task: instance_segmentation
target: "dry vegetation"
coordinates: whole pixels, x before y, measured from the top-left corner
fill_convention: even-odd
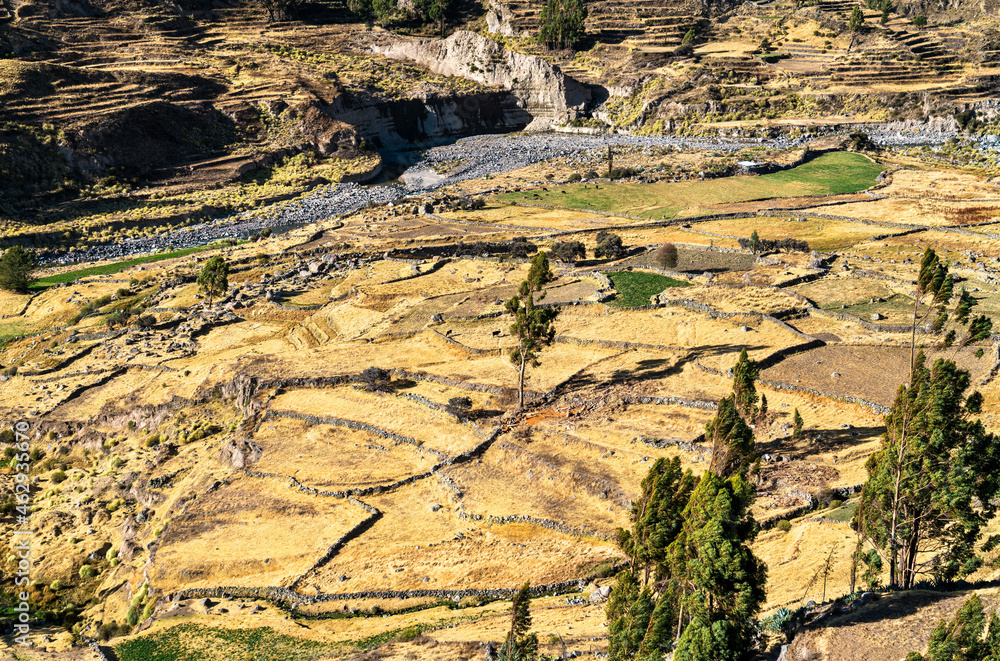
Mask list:
[[[501,639],[505,604],[463,601],[455,611],[429,597],[371,597],[369,590],[490,589],[577,580],[622,557],[612,540],[654,459],[677,456],[696,473],[706,468],[706,453],[694,446],[713,413],[696,402],[715,402],[731,390],[729,371],[743,347],[757,360],[808,342],[794,329],[826,344],[776,361],[761,376],[802,390],[763,385],[771,414],[756,426],[759,451],[783,460],[762,463],[754,515],[763,522],[793,516],[789,532],[769,527],[754,548],[770,567],[767,612],[823,599],[815,573],[832,548],[835,553],[826,598],[847,592],[851,501],[839,508],[796,515],[804,492],[820,495],[863,483],[865,460],[877,446],[883,418],[847,396],[886,406],[906,376],[909,336],[823,315],[794,294],[805,296],[820,308],[903,325],[919,252],[931,245],[949,259],[989,314],[1000,309],[994,266],[1000,242],[935,230],[871,242],[884,228],[844,220],[797,223],[770,218],[694,224],[689,228],[619,230],[628,245],[652,248],[667,240],[685,243],[678,268],[693,285],[665,290],[660,308],[624,309],[597,302],[606,285],[599,273],[646,266],[641,260],[557,266],[543,302],[559,305],[558,337],[528,378],[529,410],[512,413],[517,374],[503,353],[514,344],[503,306],[527,271],[526,263],[492,258],[410,263],[384,258],[386,247],[407,247],[411,238],[380,234],[379,243],[368,243],[376,208],[252,245],[218,249],[45,290],[31,297],[1,297],[6,322],[43,333],[3,344],[0,363],[19,370],[4,383],[2,402],[7,417],[30,416],[39,456],[36,523],[40,548],[33,597],[57,610],[104,595],[84,608],[78,631],[92,636],[102,622],[121,621],[144,580],[157,600],[149,621],[127,640],[154,640],[188,624],[228,631],[267,626],[273,634],[330,645],[331,659],[376,644],[383,658],[469,659],[479,641]],[[570,649],[601,651],[606,645],[601,605],[572,605],[559,596],[534,601],[535,628],[552,654],[559,649],[548,637],[560,635]],[[87,337],[107,327],[91,318],[68,325],[82,304],[122,288],[117,279],[144,278],[129,296],[153,295],[155,326],[110,337]],[[762,261],[747,253],[711,250],[700,231],[782,236],[788,227],[835,250],[823,271],[809,268],[809,254],[772,254]],[[271,601],[221,599],[206,611],[193,597],[167,602],[178,590],[195,587],[294,586],[304,595],[349,595],[287,613]],[[932,355],[954,357],[984,393],[984,423],[999,425],[1000,390],[989,376],[997,355],[991,343],[945,353],[933,351],[934,337],[920,336]],[[536,228],[504,231],[534,239],[557,229],[587,229],[591,219],[573,213],[504,206],[507,216],[486,221]],[[218,252],[240,267],[230,279],[235,296],[207,310],[192,279],[202,260]],[[860,623],[808,634],[803,645],[832,647],[882,629]],[[310,273],[319,254],[362,249],[370,251],[353,266],[336,262]],[[438,237],[470,227],[422,217],[420,236]],[[397,371],[372,390],[357,376],[371,366]],[[865,203],[871,213],[879,209],[925,204],[898,198]],[[791,412],[797,408],[806,421],[803,438],[791,439]],[[424,631],[415,640],[391,642],[411,625]],[[459,417],[444,409],[463,396],[471,400]],[[416,611],[373,618],[371,608]],[[311,492],[358,491],[357,500]],[[81,565],[96,565],[97,577],[80,579]],[[920,182],[904,169],[894,186]],[[786,289],[780,284],[806,275],[815,279]],[[864,270],[888,273],[894,280],[865,278]],[[363,520],[360,533],[329,549]],[[911,623],[910,636],[925,636],[923,624]],[[722,313],[690,309],[683,298]],[[260,251],[273,255],[266,266],[254,260]],[[763,315],[783,315],[793,330]],[[592,249],[592,231],[576,234]],[[286,293],[272,301],[263,295],[269,289]],[[529,517],[503,524],[490,517]],[[303,311],[277,305],[321,306]]]

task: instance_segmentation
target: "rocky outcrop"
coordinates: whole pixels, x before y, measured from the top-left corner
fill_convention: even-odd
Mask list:
[[[589,89],[566,76],[555,66],[538,57],[509,51],[496,42],[473,32],[460,31],[443,40],[415,39],[373,46],[373,50],[389,58],[411,60],[440,75],[461,77],[486,85],[508,90],[532,119],[526,130],[546,130],[557,124],[582,116],[591,97]]]
[[[236,469],[242,469],[258,460],[262,453],[262,448],[252,441],[245,439],[235,439],[228,442],[220,449],[219,458],[220,463]]]
[[[493,33],[511,37],[518,37],[518,31],[512,23],[514,16],[509,7],[501,0],[491,0],[486,15],[486,21],[488,30]]]
[[[523,107],[519,99],[507,90],[481,91],[458,95],[428,90],[406,99],[386,100],[368,94],[342,95],[331,107],[331,113],[340,121],[350,124],[374,147],[384,147],[405,144],[410,145],[484,133],[492,133],[521,130],[534,119]]]

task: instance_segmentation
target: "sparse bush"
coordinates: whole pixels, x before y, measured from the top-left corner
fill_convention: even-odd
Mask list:
[[[792,526],[790,522],[786,519],[782,519],[776,524],[776,528],[781,531],[786,533],[790,531]]]
[[[57,470],[51,474],[50,478],[53,482],[57,484],[61,483],[67,479],[67,476],[65,472],[61,470]]]
[[[80,568],[79,572],[79,576],[84,579],[90,579],[94,577],[99,573],[97,569],[90,565],[85,564]]]
[[[119,634],[119,626],[117,622],[113,621],[101,625],[98,628],[98,637],[103,641],[107,641]]]
[[[154,447],[159,445],[161,441],[161,436],[158,434],[151,434],[145,441],[146,447]]]
[[[49,587],[52,592],[57,592],[65,588],[65,584],[61,581],[57,579],[50,584]]]

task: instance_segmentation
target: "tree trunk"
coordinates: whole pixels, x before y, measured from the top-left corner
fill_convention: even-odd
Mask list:
[[[914,582],[915,574],[915,568],[919,536],[919,521],[914,522],[914,529],[907,541],[904,553],[905,553],[902,572],[903,584],[903,588],[907,589],[911,588]]]
[[[522,410],[524,406],[524,380],[526,364],[526,360],[522,349],[522,355],[520,363],[519,376],[519,381],[518,392],[519,396],[518,411]]]

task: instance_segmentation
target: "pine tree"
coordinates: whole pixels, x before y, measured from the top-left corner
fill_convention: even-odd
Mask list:
[[[734,379],[733,388],[737,410],[745,420],[753,420],[757,415],[757,405],[758,397],[755,387],[755,382],[759,377],[759,366],[757,362],[749,359],[746,348],[743,348],[733,369]]]
[[[863,12],[860,5],[855,5],[849,18],[848,27],[850,31],[855,33],[859,32],[863,29],[865,21]]]
[[[695,484],[695,480],[690,470],[682,471],[679,457],[668,459],[661,457],[655,462],[642,482],[640,498],[632,504],[630,516],[632,530],[617,529],[618,545],[628,555],[631,572],[642,575],[642,587],[646,586],[651,578],[660,581],[667,573],[667,547],[673,542],[680,530],[682,514]]]
[[[744,660],[751,658],[756,616],[765,599],[766,567],[754,555],[749,546],[755,538],[757,526],[749,510],[755,490],[743,470],[726,478],[711,470],[704,473],[685,510],[683,528],[673,547],[675,572],[684,579],[681,584],[680,610],[689,623],[678,640],[674,661],[712,661],[718,659]]]
[[[885,421],[886,429],[879,448],[866,462],[867,477],[853,524],[860,537],[868,541],[889,565],[889,586],[907,588],[913,585],[917,572],[926,567],[940,580],[951,580],[977,569],[982,561],[975,547],[983,527],[996,513],[995,498],[1000,491],[1000,453],[995,435],[987,433],[980,421],[970,418],[982,403],[977,395],[964,396],[970,384],[969,373],[957,368],[954,362],[939,358],[929,370],[921,352],[917,357],[910,387],[901,387]],[[925,565],[917,565],[920,554],[925,554]],[[998,543],[992,538],[986,546]]]
[[[34,254],[20,246],[15,245],[7,249],[0,260],[0,289],[26,294],[32,281],[30,274],[38,265],[37,260]]]
[[[530,582],[526,582],[515,595],[512,602],[510,628],[507,636],[498,653],[498,661],[533,661],[538,658],[538,642],[537,635],[529,632],[531,626],[530,603]]]
[[[546,253],[540,251],[533,259],[527,278],[520,284],[519,293],[506,302],[506,311],[514,316],[514,323],[510,326],[511,334],[518,340],[518,345],[510,351],[509,356],[519,373],[518,390],[518,410],[524,407],[524,385],[526,368],[539,366],[538,354],[541,349],[551,344],[555,336],[554,321],[558,314],[557,308],[539,308],[535,306],[534,292],[541,292],[543,286],[554,279]]]
[[[931,633],[927,655],[912,652],[906,656],[906,661],[994,661],[1000,658],[1000,622],[995,611],[990,615],[988,628],[986,624],[986,613],[978,594],[973,594],[960,608],[950,622],[943,619]]]
[[[584,24],[588,14],[582,0],[548,0],[539,15],[539,41],[549,49],[566,48],[573,48],[580,40],[585,32]]]
[[[754,445],[753,432],[742,418],[738,414],[735,402],[735,395],[731,395],[720,400],[716,416],[707,423],[705,437],[712,445],[711,470],[723,476],[729,476],[746,469],[751,461]]]
[[[752,253],[757,254],[760,250],[760,239],[757,231],[755,229],[751,235],[749,241],[749,248]]]
[[[792,440],[797,441],[801,439],[803,430],[804,421],[796,406],[793,413],[793,429]]]
[[[716,417],[706,425],[706,438],[713,442],[712,464],[692,490],[693,476],[681,470],[679,460],[658,459],[642,484],[642,497],[632,505],[632,532],[619,530],[619,543],[629,558],[629,568],[619,575],[607,607],[609,627],[609,659],[659,660],[673,648],[675,661],[744,661],[751,656],[755,627],[754,620],[764,599],[766,569],[749,548],[758,528],[749,510],[756,492],[747,475],[754,456],[754,435],[737,412],[735,394],[721,400]]]
[[[206,262],[197,279],[197,283],[200,291],[205,293],[208,297],[208,305],[211,306],[214,298],[224,295],[228,289],[228,266],[224,259],[220,256],[214,256]]]

